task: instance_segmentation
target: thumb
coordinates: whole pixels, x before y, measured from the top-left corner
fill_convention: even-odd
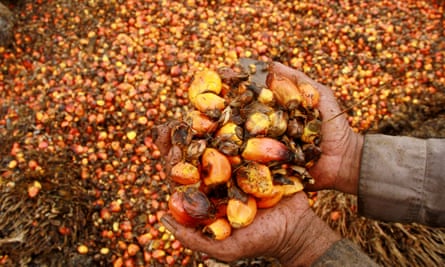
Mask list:
[[[185,226],[175,220],[171,214],[166,214],[161,217],[161,221],[164,226],[185,246],[193,250],[201,246],[197,244],[203,244],[203,246],[208,245],[208,242],[210,242],[210,239],[202,235],[201,231],[195,228]]]

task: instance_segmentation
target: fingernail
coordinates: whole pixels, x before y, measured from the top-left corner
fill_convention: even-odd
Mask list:
[[[167,215],[163,215],[160,220],[163,225],[173,234],[177,231],[176,230],[175,223],[171,220],[173,220],[173,218]]]

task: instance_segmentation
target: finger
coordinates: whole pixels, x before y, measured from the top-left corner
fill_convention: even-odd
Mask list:
[[[229,262],[237,259],[241,257],[240,252],[243,251],[238,248],[237,240],[232,237],[225,240],[218,241],[206,236],[199,230],[189,227],[184,226],[177,222],[170,214],[165,214],[161,219],[161,221],[166,228],[186,247],[194,251],[197,251],[205,253],[220,260]]]
[[[204,247],[209,246],[211,241],[209,238],[203,237],[201,232],[196,229],[191,227],[187,227],[177,222],[169,213],[161,217],[161,221],[166,228],[186,247],[193,250],[202,251],[201,248]]]

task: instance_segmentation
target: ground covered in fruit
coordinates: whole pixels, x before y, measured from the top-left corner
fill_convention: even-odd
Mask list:
[[[196,70],[205,67],[233,66],[240,57],[279,61],[303,71],[312,78],[331,87],[348,116],[352,127],[361,132],[379,132],[427,137],[445,137],[445,10],[443,1],[392,0],[372,1],[155,1],[83,0],[37,1],[24,0],[7,2],[16,19],[12,44],[0,50],[0,265],[61,266],[200,266],[217,264],[206,256],[185,248],[162,225],[158,219],[167,211],[168,190],[159,151],[152,143],[151,132],[152,126],[183,115],[188,109],[187,88]],[[380,265],[403,266],[414,262],[421,265],[444,265],[445,235],[442,229],[431,229],[416,225],[386,225],[356,217],[354,199],[320,193],[315,208],[332,226],[361,245]],[[269,266],[277,264],[267,258],[239,261],[235,266]]]

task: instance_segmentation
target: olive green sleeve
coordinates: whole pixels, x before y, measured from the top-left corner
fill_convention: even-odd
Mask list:
[[[432,226],[445,226],[445,139],[424,139],[376,134],[366,135],[362,154],[358,198],[359,213],[364,216],[383,221],[407,223],[415,222]]]
[[[312,267],[318,267],[325,266],[335,267],[339,266],[344,267],[350,267],[357,266],[363,267],[374,266],[378,266],[375,262],[368,257],[357,245],[346,239],[341,239],[333,244],[327,251],[312,264]]]

